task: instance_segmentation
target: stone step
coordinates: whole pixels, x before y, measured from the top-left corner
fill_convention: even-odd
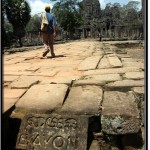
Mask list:
[[[132,91],[126,92],[128,93],[116,91],[105,91],[104,93],[104,97],[102,105],[104,109],[102,110],[101,117],[102,131],[107,134],[112,134],[114,135],[121,134],[138,133],[140,129],[140,119],[136,102],[133,94]]]

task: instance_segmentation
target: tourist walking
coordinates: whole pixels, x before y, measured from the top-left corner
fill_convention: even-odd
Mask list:
[[[42,13],[41,22],[40,35],[42,36],[45,49],[45,51],[42,56],[44,57],[50,52],[51,52],[51,56],[54,57],[55,57],[54,48],[53,43],[54,45],[54,39],[56,36],[56,31],[57,23],[54,17],[50,12],[50,5],[47,4],[45,7],[45,13]]]

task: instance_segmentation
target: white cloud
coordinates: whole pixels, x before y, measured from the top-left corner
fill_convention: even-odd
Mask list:
[[[28,4],[29,3],[31,10],[31,15],[34,15],[45,11],[45,6],[47,3],[40,0],[36,0],[32,1],[31,0],[27,0]],[[52,6],[49,2],[49,4],[51,7],[52,9]]]
[[[101,8],[102,9],[104,9],[106,5],[106,4],[105,0],[99,0]]]

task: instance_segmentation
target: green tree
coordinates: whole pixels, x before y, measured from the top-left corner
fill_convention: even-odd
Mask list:
[[[79,27],[82,23],[82,17],[80,11],[81,4],[79,4],[77,0],[63,0],[65,1],[58,2],[53,6],[52,13],[54,13],[55,16],[57,21],[58,21],[58,23],[64,30],[69,32],[70,34],[70,36],[72,36],[74,31],[75,31],[75,28]]]
[[[32,16],[25,29],[27,32],[30,31],[38,31],[38,30],[40,27],[40,18],[41,20],[40,15],[39,17],[36,13],[36,15]]]
[[[10,23],[12,24],[13,28],[13,32],[16,37],[18,37],[21,48],[22,47],[22,43],[21,39],[25,34],[25,28],[30,19],[31,16],[30,15],[31,10],[28,3],[24,0],[6,0],[6,3],[5,8],[7,17]]]

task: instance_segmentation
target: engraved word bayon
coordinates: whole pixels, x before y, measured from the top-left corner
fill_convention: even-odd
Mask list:
[[[87,140],[88,118],[86,116],[64,115],[58,115],[40,114],[36,115],[30,114],[26,116],[25,116],[21,124],[19,133],[17,139],[16,148],[22,149],[33,150],[77,150],[79,149],[86,150],[87,142]]]

